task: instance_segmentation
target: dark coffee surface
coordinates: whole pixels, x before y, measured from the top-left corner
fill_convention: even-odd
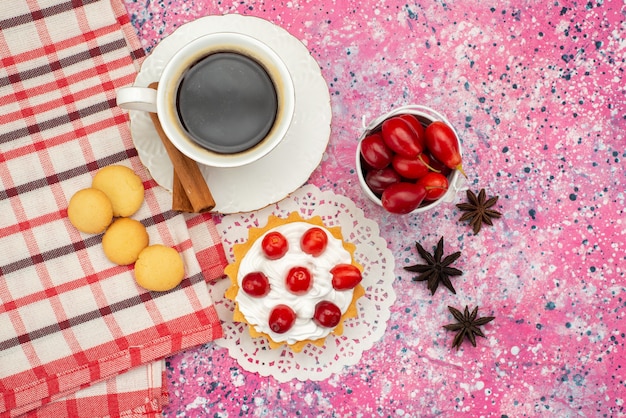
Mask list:
[[[177,111],[184,127],[196,143],[212,151],[222,153],[235,153],[251,148],[262,140],[270,130],[275,120],[278,105],[276,91],[270,77],[261,65],[246,56],[229,52],[220,52],[208,56],[192,66],[183,77],[177,94]]]

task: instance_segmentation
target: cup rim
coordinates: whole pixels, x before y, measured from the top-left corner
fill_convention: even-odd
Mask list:
[[[176,52],[164,67],[157,90],[157,113],[166,136],[185,155],[199,163],[214,167],[237,167],[252,163],[267,155],[284,139],[292,122],[295,109],[295,88],[288,68],[281,58],[270,46],[251,36],[236,32],[217,32],[201,36],[189,42]],[[215,152],[203,147],[187,136],[181,126],[174,106],[169,106],[168,103],[174,103],[177,88],[183,73],[192,64],[203,57],[215,52],[244,52],[265,67],[273,82],[279,96],[279,108],[274,125],[266,137],[258,144],[244,151],[230,154]],[[176,120],[175,124],[164,122],[169,120]],[[169,88],[160,88],[165,85]]]
[[[443,121],[452,129],[459,145],[459,151],[462,156],[462,146],[459,135],[454,127],[447,119],[444,115],[429,107],[422,105],[406,105],[394,109],[373,119],[368,125],[364,126],[363,132],[359,138],[356,150],[356,169],[359,182],[361,188],[367,197],[378,206],[383,207],[381,199],[370,189],[365,180],[360,156],[362,140],[370,133],[380,127],[384,121],[394,116],[405,114],[412,114],[430,120],[431,123],[437,120]],[[445,194],[438,199],[419,207],[407,214],[414,214],[426,212],[438,206],[444,202],[451,202],[461,188],[461,184],[464,180],[459,170],[453,169],[448,176],[449,187]]]

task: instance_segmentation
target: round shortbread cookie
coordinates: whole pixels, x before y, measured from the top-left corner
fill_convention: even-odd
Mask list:
[[[167,291],[179,285],[183,278],[185,273],[183,260],[180,254],[174,248],[156,244],[145,248],[139,255],[134,268],[135,278],[138,285],[150,291]]]
[[[102,232],[111,224],[113,216],[112,204],[106,194],[99,190],[94,188],[87,188],[77,191],[71,198],[69,202],[67,211],[69,220],[75,228],[84,233],[96,234]]]
[[[119,265],[128,265],[134,263],[137,259],[141,251],[149,245],[149,237],[147,232],[145,226],[138,221],[130,218],[118,218],[107,230],[102,239],[102,245],[105,254],[110,261]]]
[[[100,169],[93,178],[92,187],[100,190],[108,196],[112,204],[114,217],[128,217],[135,213],[142,205],[144,198],[144,189],[143,184],[140,178],[134,171],[127,167],[119,165],[112,165]]]

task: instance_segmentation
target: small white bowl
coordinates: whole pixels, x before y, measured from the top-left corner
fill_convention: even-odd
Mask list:
[[[395,109],[375,119],[368,124],[359,139],[356,151],[356,168],[360,186],[367,197],[376,204],[382,207],[381,199],[372,191],[366,183],[364,174],[364,170],[361,163],[361,143],[364,138],[381,127],[384,121],[394,116],[405,114],[411,114],[415,116],[424,127],[435,121],[443,121],[452,128],[458,143],[460,152],[462,154],[461,144],[457,133],[452,124],[440,113],[428,107],[419,105],[407,105]],[[465,178],[459,170],[454,169],[448,176],[449,187],[446,193],[440,198],[425,205],[421,206],[410,212],[412,214],[425,212],[434,208],[444,202],[450,203],[454,201],[458,192],[467,190]]]

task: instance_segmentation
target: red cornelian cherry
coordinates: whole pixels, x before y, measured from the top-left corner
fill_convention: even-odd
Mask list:
[[[405,114],[397,116],[402,119],[409,124],[417,135],[419,141],[422,145],[423,148],[424,146],[425,129],[416,117],[412,114]]]
[[[392,159],[392,167],[400,176],[406,179],[418,179],[430,172],[429,164],[430,160],[426,154],[421,154],[415,158],[409,158],[396,154]]]
[[[340,321],[341,317],[341,312],[338,306],[331,302],[323,300],[317,303],[314,314],[313,321],[317,323],[318,325],[323,327],[332,328],[338,325]]]
[[[270,327],[272,331],[278,334],[282,334],[288,331],[294,324],[296,319],[296,315],[294,311],[288,306],[284,304],[279,304],[274,307],[270,313],[268,322]]]
[[[268,294],[270,290],[270,284],[268,278],[261,272],[251,272],[246,274],[242,280],[242,288],[244,292],[250,296],[255,297],[262,297]]]
[[[272,231],[265,235],[262,241],[262,248],[263,252],[267,258],[271,260],[275,260],[280,258],[285,255],[288,250],[288,241],[281,233],[276,231]]]
[[[390,185],[401,181],[401,176],[391,167],[387,167],[381,170],[376,170],[368,171],[365,177],[366,183],[373,193],[379,195]]]
[[[312,227],[305,232],[302,237],[300,243],[302,251],[315,257],[316,257],[322,254],[326,248],[328,240],[326,233],[321,228],[317,227]]]
[[[286,277],[286,281],[285,282],[287,290],[297,295],[302,295],[306,293],[311,288],[312,284],[312,277],[310,272],[307,268],[298,266],[290,269]]]
[[[384,121],[382,125],[382,137],[387,146],[395,153],[408,158],[415,158],[424,151],[424,140],[418,136],[411,124],[401,117],[393,117]]]
[[[367,166],[373,169],[382,169],[386,167],[390,164],[393,153],[387,146],[384,141],[381,134],[379,132],[366,136],[361,142],[361,155]]]
[[[360,283],[362,279],[362,275],[360,270],[355,266],[351,264],[338,264],[329,271],[332,275],[332,285],[335,290],[347,290],[352,289]]]
[[[423,185],[426,190],[426,195],[425,200],[433,201],[438,199],[442,197],[448,191],[449,183],[447,177],[439,173],[431,172],[419,179],[417,183]]]
[[[425,129],[425,140],[427,147],[432,155],[438,160],[451,169],[457,169],[466,177],[465,173],[462,166],[462,159],[457,138],[453,129],[448,125],[441,121],[434,121]]]

